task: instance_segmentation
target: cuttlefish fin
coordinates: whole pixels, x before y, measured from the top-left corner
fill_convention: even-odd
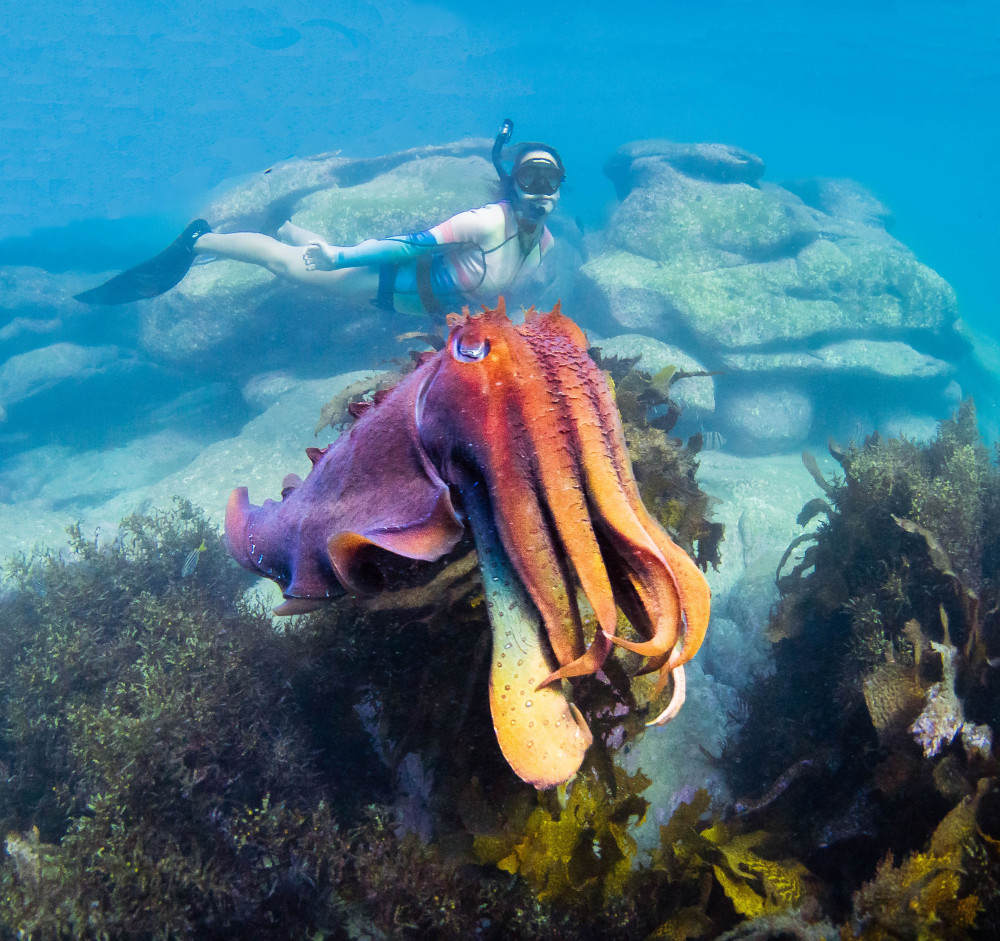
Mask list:
[[[375,548],[406,558],[433,562],[454,548],[465,530],[456,515],[447,488],[441,485],[429,510],[421,503],[421,509],[426,515],[409,519],[406,505],[400,507],[399,523],[391,527],[373,527],[361,532],[347,530],[332,534],[327,543],[327,551],[332,568],[339,582],[350,590],[363,594],[371,594],[383,588],[381,574],[369,549]]]

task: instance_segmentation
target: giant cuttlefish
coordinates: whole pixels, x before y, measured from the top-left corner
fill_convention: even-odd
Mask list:
[[[452,550],[469,524],[475,540],[493,635],[489,698],[500,750],[519,777],[541,789],[564,782],[576,772],[592,739],[587,724],[570,699],[572,678],[599,671],[615,643],[647,658],[643,672],[660,671],[659,689],[673,678],[672,701],[654,722],[663,723],[676,714],[684,698],[683,665],[701,645],[709,619],[710,593],[702,573],[650,515],[641,501],[627,453],[620,418],[605,376],[588,356],[584,333],[556,307],[549,314],[529,310],[522,325],[508,320],[502,299],[495,310],[449,317],[450,333],[445,348],[429,356],[326,450],[310,449],[313,466],[305,481],[290,480],[279,501],[250,506],[246,488],[234,489],[226,512],[226,537],[230,551],[241,564],[278,582],[287,600],[277,613],[304,612],[343,590],[367,594],[381,588],[392,557],[433,561]],[[588,644],[580,609],[582,591],[598,625]],[[619,607],[639,639],[616,637]]]

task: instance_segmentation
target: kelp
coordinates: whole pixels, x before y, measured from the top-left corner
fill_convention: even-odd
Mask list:
[[[556,901],[567,905],[598,907],[623,895],[629,880],[637,846],[630,832],[631,826],[642,821],[649,803],[638,795],[652,782],[639,772],[631,776],[618,767],[613,767],[610,781],[591,768],[581,771],[573,781],[565,807],[543,792],[539,793],[537,805],[518,828],[507,827],[494,834],[477,834],[472,848],[481,862],[494,864],[501,870],[522,876],[542,901]]]
[[[204,515],[180,500],[172,511],[128,518],[111,545],[71,531],[71,554],[45,553],[15,562],[9,574],[21,587],[0,600],[0,654],[9,668],[0,676],[0,810],[7,838],[0,870],[0,932],[28,937],[322,937],[347,937],[364,925],[392,937],[566,937],[580,931],[576,918],[594,919],[591,909],[575,910],[559,892],[541,899],[532,891],[546,865],[513,821],[509,823],[526,861],[503,868],[475,866],[471,832],[460,819],[457,800],[477,772],[492,807],[536,800],[534,791],[510,774],[495,744],[483,697],[474,694],[486,681],[488,633],[481,597],[464,566],[450,605],[418,603],[420,588],[382,609],[368,610],[347,598],[314,615],[282,622],[280,631],[259,604],[238,602],[249,580],[228,558]],[[629,830],[646,805],[613,764],[613,749],[640,730],[651,703],[634,700],[621,666],[580,694],[598,739],[593,775],[569,800],[586,811],[574,830],[563,815],[557,828],[578,847],[564,878],[584,881],[580,897],[631,912],[629,896],[617,897],[636,850]],[[616,781],[621,799],[606,809],[597,776]],[[618,916],[607,915],[607,937],[628,937]],[[184,559],[203,544],[198,567],[184,575]],[[432,844],[414,835],[428,819]],[[542,816],[531,825],[547,833]]]
[[[763,791],[787,769],[823,753],[827,779],[821,787],[795,786],[753,816],[815,873],[836,888],[830,905],[840,919],[853,912],[853,938],[972,937],[997,917],[996,875],[983,865],[974,881],[966,878],[968,859],[984,857],[998,825],[993,811],[944,851],[940,836],[975,794],[991,793],[998,766],[992,752],[992,730],[1000,719],[1000,684],[991,665],[1000,649],[1000,471],[979,439],[972,402],[966,402],[928,444],[873,435],[862,442],[830,449],[843,476],[827,480],[810,454],[802,460],[825,494],[806,503],[798,522],[815,526],[790,544],[776,576],[781,598],[768,629],[775,646],[777,673],[748,693],[749,718],[733,751],[736,787],[750,793]]]
[[[976,872],[976,861],[991,856],[996,863],[995,845],[981,833],[977,819],[983,799],[996,787],[992,781],[981,779],[976,794],[965,798],[945,816],[935,829],[925,849],[911,853],[897,867],[891,851],[879,864],[874,878],[855,893],[852,929],[846,936],[861,941],[886,941],[903,936],[931,936],[942,939],[963,939],[969,937],[981,907],[977,892],[981,889],[996,892],[995,879],[979,879],[984,873]]]

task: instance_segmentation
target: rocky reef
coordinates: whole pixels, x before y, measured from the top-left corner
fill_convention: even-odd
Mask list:
[[[717,372],[715,396],[719,406],[709,421],[735,451],[747,454],[780,453],[832,432],[845,437],[909,420],[911,432],[917,415],[939,415],[955,394],[956,363],[970,352],[956,325],[958,307],[951,286],[889,234],[890,211],[860,185],[850,180],[812,179],[776,184],[764,181],[764,161],[737,147],[652,140],[624,145],[606,162],[620,202],[582,270],[578,291],[593,323],[606,333],[638,332],[679,347],[708,369]]]
[[[995,666],[1000,637],[997,615],[997,513],[1000,508],[1000,470],[981,443],[971,402],[966,402],[928,444],[875,435],[843,449],[831,446],[842,475],[827,480],[809,453],[803,457],[824,493],[803,506],[799,522],[815,527],[792,542],[777,571],[781,599],[769,624],[777,671],[747,693],[747,723],[725,758],[739,792],[758,795],[735,804],[736,815],[778,835],[815,874],[830,882],[829,904],[849,919],[850,937],[989,937],[1000,922],[996,851],[1000,814],[992,733],[1000,719],[1000,683]]]
[[[750,455],[781,453],[833,431],[843,438],[878,429],[928,433],[934,420],[968,393],[995,395],[992,345],[960,321],[951,287],[890,234],[891,212],[860,185],[850,180],[808,179],[768,183],[762,158],[734,146],[651,140],[623,145],[606,163],[619,200],[605,228],[585,236],[567,214],[551,221],[557,244],[540,276],[527,279],[507,301],[545,308],[561,297],[595,339],[610,342],[622,334],[668,345],[678,358],[711,373],[690,421],[725,438],[731,451]],[[239,262],[216,260],[197,264],[177,288],[151,301],[96,312],[71,298],[101,275],[8,267],[0,280],[0,433],[12,453],[42,439],[78,443],[100,434],[120,444],[124,426],[145,433],[152,412],[206,439],[233,431],[258,411],[252,397],[240,394],[264,373],[285,370],[302,379],[371,365],[372,349],[385,359],[403,354],[396,335],[424,327],[413,318],[360,308]],[[416,230],[495,197],[495,173],[486,158],[489,141],[471,139],[360,159],[330,153],[282,162],[221,192],[200,211],[217,230],[274,233],[286,219],[346,245],[373,235]],[[186,406],[192,396],[201,403],[196,415]],[[89,410],[72,405],[84,399],[97,405]]]

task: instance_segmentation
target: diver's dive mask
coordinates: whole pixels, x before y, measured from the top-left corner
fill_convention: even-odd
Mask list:
[[[555,149],[546,144],[537,142],[525,142],[518,147],[512,170],[508,171],[503,162],[503,149],[509,143],[513,129],[513,121],[505,119],[494,140],[491,157],[501,183],[508,197],[513,198],[517,195],[515,188],[525,197],[554,197],[565,178],[565,171],[561,159]],[[538,151],[541,155],[531,155]]]
[[[514,180],[520,190],[527,195],[540,196],[552,196],[557,192],[564,178],[564,174],[560,167],[549,160],[541,158],[531,158],[518,165],[513,174]]]

